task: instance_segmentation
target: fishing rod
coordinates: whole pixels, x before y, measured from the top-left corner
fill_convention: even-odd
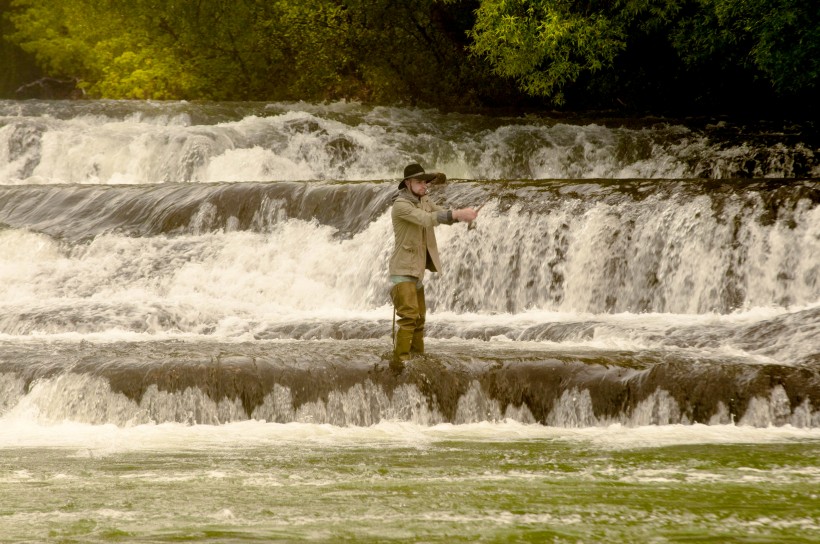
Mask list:
[[[487,203],[488,203],[490,199],[487,199],[487,200],[475,209],[477,214]],[[468,231],[474,229],[476,221],[474,220],[468,224],[467,229]]]
[[[501,186],[491,192],[490,196],[479,206],[475,209],[477,213],[487,204],[494,198],[498,198],[501,192],[505,190],[509,184],[511,180],[505,180],[501,185]],[[473,230],[475,227],[476,221],[474,220],[467,225],[467,230]]]

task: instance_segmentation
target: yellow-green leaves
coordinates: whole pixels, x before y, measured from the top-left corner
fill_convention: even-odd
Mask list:
[[[614,57],[625,48],[624,31],[616,22],[598,14],[585,15],[571,11],[572,2],[510,0],[484,0],[476,12],[477,20],[469,35],[474,41],[471,47],[472,52],[488,61],[496,74],[516,80],[521,88],[530,95],[547,97],[559,105],[564,101],[563,89],[565,85],[574,81],[584,72],[594,72],[612,64]]]

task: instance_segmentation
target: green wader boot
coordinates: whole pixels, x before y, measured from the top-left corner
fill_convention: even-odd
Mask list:
[[[424,291],[423,285],[421,288],[416,290],[418,309],[418,316],[416,320],[415,327],[412,338],[412,342],[410,348],[411,355],[420,355],[424,354],[424,338],[426,314],[426,307]]]
[[[391,295],[398,318],[399,329],[396,333],[394,344],[393,356],[390,367],[394,370],[400,370],[404,367],[404,363],[411,357],[411,350],[413,354],[423,352],[423,332],[424,316],[421,317],[421,330],[417,333],[420,316],[420,306],[419,302],[421,299],[421,309],[425,309],[423,294],[423,289],[417,291],[416,282],[400,282],[391,288]]]

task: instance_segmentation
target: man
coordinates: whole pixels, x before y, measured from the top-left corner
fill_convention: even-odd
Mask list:
[[[392,209],[392,221],[395,239],[395,246],[389,261],[389,275],[392,283],[391,296],[398,319],[399,328],[395,336],[393,355],[390,368],[399,372],[411,356],[424,353],[424,329],[426,314],[423,280],[425,269],[437,273],[441,268],[434,230],[435,226],[442,224],[450,225],[457,221],[471,223],[477,216],[477,211],[471,208],[447,210],[431,202],[427,195],[430,184],[444,181],[447,177],[442,173],[426,173],[419,164],[411,163],[404,170],[404,177],[398,187],[399,191],[395,197]]]

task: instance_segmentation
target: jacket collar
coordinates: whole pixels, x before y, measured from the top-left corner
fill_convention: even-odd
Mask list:
[[[405,187],[397,192],[397,193],[394,197],[394,201],[400,199],[406,200],[416,204],[420,203],[423,197],[419,197],[413,194],[409,189]]]

